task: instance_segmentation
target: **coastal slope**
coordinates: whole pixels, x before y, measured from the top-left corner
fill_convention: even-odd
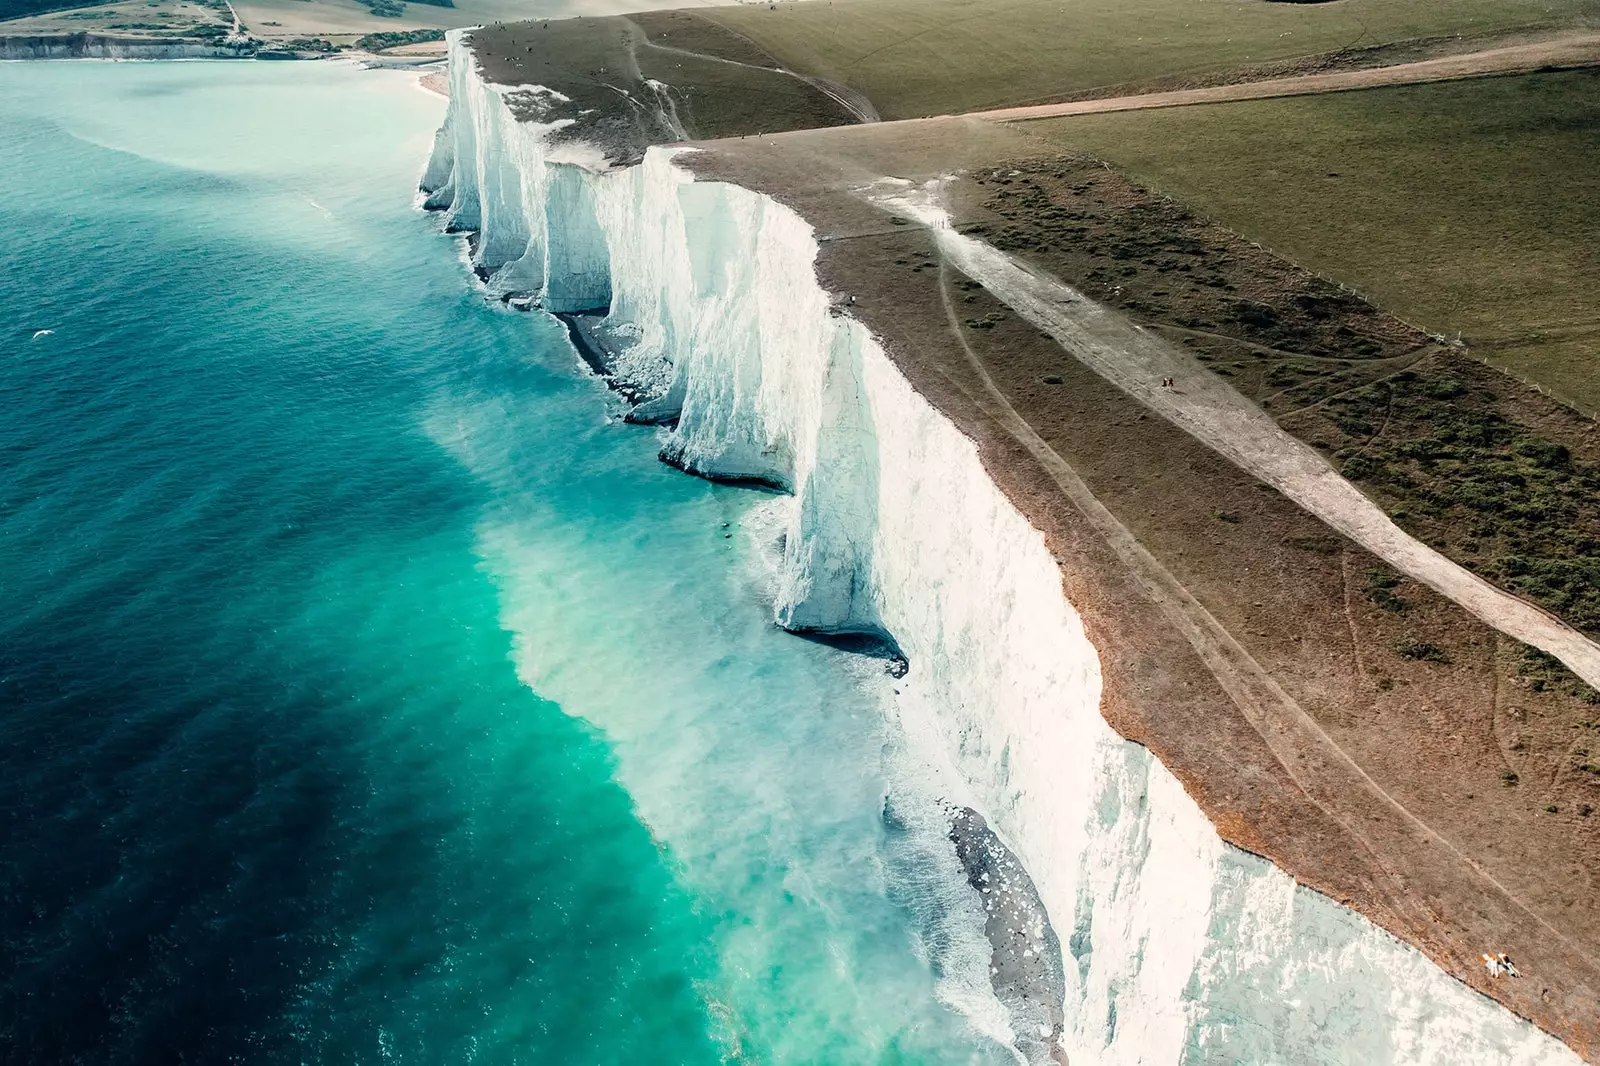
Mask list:
[[[467,41],[451,40],[451,110],[423,184],[452,229],[472,233],[473,263],[492,291],[561,312],[605,312],[592,334],[609,348],[608,370],[644,419],[671,426],[663,457],[703,476],[764,482],[791,492],[775,618],[795,630],[871,635],[892,642],[906,661],[899,712],[923,759],[938,772],[950,804],[979,814],[1025,866],[1063,951],[1064,1012],[1026,1042],[1031,1058],[1079,1055],[1108,1062],[1237,1060],[1457,1062],[1484,1056],[1507,1062],[1572,1062],[1571,1052],[1471,990],[1361,916],[1225,839],[1272,858],[1391,928],[1411,934],[1428,920],[1408,876],[1384,858],[1407,840],[1353,832],[1348,812],[1320,803],[1234,703],[1095,520],[1094,497],[1041,493],[1026,443],[1002,432],[980,380],[917,350],[923,322],[945,323],[950,275],[931,236],[850,191],[883,176],[869,149],[816,153],[818,133],[707,144],[695,152],[647,147],[635,165],[613,168],[607,146],[584,142],[550,103],[559,89],[497,85],[485,79]],[[945,166],[1022,148],[1014,134],[977,123],[938,130]],[[902,301],[868,279],[882,262],[850,251],[891,252],[923,297]],[[1572,1011],[1586,987],[1564,988],[1545,1025],[1582,1044]],[[1019,1020],[1038,984],[1000,988]],[[1206,727],[1175,733],[1173,714]],[[1464,959],[1471,945],[1451,939],[1448,949]]]

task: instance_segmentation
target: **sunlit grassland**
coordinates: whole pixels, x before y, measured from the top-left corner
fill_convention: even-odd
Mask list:
[[[1471,350],[1590,412],[1600,409],[1600,79],[1600,72],[1577,70],[1305,97],[1096,115],[1029,123],[1023,128],[1067,148],[1094,153],[1267,247],[1366,294],[1381,306],[1435,333],[1462,338]]]
[[[1048,98],[1092,88],[1418,38],[1501,33],[1515,29],[1600,19],[1600,5],[1593,0],[1343,0],[1330,4],[1269,3],[1262,0],[1010,0],[809,0],[799,3],[711,8],[701,14],[754,40],[787,67],[847,83],[869,95],[886,119],[952,113]]]

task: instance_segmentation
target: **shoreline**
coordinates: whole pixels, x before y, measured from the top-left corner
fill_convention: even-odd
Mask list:
[[[72,60],[135,61],[248,60],[257,58],[257,47],[211,43],[198,38],[128,38],[89,33],[65,35],[0,35],[0,61],[30,62]]]
[[[1186,627],[1159,606],[1171,597],[1153,585],[1138,557],[1152,554],[1085,486],[1079,474],[1006,405],[971,349],[941,354],[932,333],[957,326],[947,292],[975,288],[964,298],[992,311],[1013,345],[1043,344],[1062,365],[1060,345],[974,280],[948,285],[945,267],[928,276],[938,282],[877,281],[886,274],[918,279],[921,267],[894,269],[934,254],[946,235],[935,229],[884,226],[884,212],[868,204],[850,154],[819,167],[825,137],[865,146],[863,130],[847,129],[770,136],[759,143],[701,143],[684,164],[700,181],[733,182],[770,196],[806,217],[822,236],[817,262],[818,280],[830,292],[858,294],[851,311],[873,331],[916,390],[977,444],[987,473],[1048,544],[1071,605],[1080,613],[1107,675],[1101,713],[1119,736],[1148,748],[1204,811],[1210,825],[1232,848],[1256,856],[1430,960],[1429,966],[1495,1007],[1567,1043],[1568,1054],[1593,1055],[1592,962],[1550,922],[1528,912],[1497,882],[1471,867],[1464,875],[1428,857],[1437,842],[1413,838],[1415,825],[1384,793],[1371,805],[1327,789],[1316,754],[1279,753],[1274,728],[1252,720],[1206,664]],[[1251,509],[1270,504],[1286,542],[1309,543],[1330,533],[1321,521],[1277,493],[1264,498],[1253,478],[1174,426],[1151,441],[1163,467],[1233,482],[1230,499]],[[1065,380],[1078,393],[1098,392],[1113,428],[1142,423],[1150,410],[1082,366]],[[1509,944],[1514,957],[1541,962],[1539,978],[1498,981],[1486,975],[1478,956],[1484,945]],[[973,123],[951,118],[918,125],[921,139],[969,142],[984,134]],[[1470,619],[1471,640],[1493,661],[1495,631]],[[1037,391],[1039,366],[1010,354],[1023,389]],[[1354,572],[1379,562],[1354,547]],[[839,166],[847,178],[818,178],[825,165]],[[1110,457],[1130,446],[1126,439],[1104,445]],[[1458,609],[1441,597],[1428,613]],[[1446,686],[1438,696],[1447,705],[1457,692]],[[862,249],[881,240],[875,256]]]
[[[1090,564],[1087,576],[1081,563],[1069,566],[1067,560],[1095,560],[1106,550],[1094,532],[1082,529],[1082,518],[1040,510],[1035,488],[1013,478],[1008,479],[995,466],[995,458],[1015,446],[998,440],[973,418],[960,415],[972,398],[961,399],[915,360],[896,350],[892,331],[871,325],[875,312],[866,306],[854,314],[832,313],[842,298],[837,294],[861,291],[840,258],[841,241],[818,241],[818,233],[838,234],[836,218],[819,221],[810,213],[817,205],[798,204],[760,181],[760,167],[753,172],[757,180],[733,177],[726,158],[692,157],[686,170],[671,163],[671,152],[648,151],[643,163],[597,176],[554,160],[545,161],[542,149],[518,140],[518,151],[534,151],[534,160],[513,165],[505,161],[508,149],[500,142],[539,136],[534,129],[507,124],[516,119],[499,113],[504,108],[497,93],[464,68],[471,63],[470,53],[458,53],[459,41],[452,41],[452,78],[462,79],[451,109],[469,109],[483,124],[469,132],[460,121],[453,127],[456,140],[446,146],[447,160],[436,154],[425,183],[431,201],[450,210],[460,228],[473,228],[492,235],[480,243],[475,262],[491,275],[495,270],[532,269],[525,264],[537,244],[544,286],[567,285],[562,258],[577,254],[567,243],[573,236],[556,228],[568,225],[546,200],[537,219],[522,218],[516,198],[505,193],[530,181],[543,185],[574,180],[583,190],[582,197],[605,199],[605,206],[588,203],[583,210],[596,210],[605,221],[608,239],[622,240],[625,225],[648,229],[664,222],[676,237],[657,238],[651,231],[628,237],[620,247],[611,247],[606,304],[621,307],[615,295],[620,287],[635,303],[629,308],[636,316],[642,310],[661,315],[664,325],[678,322],[678,301],[705,306],[691,315],[693,321],[708,324],[723,318],[749,323],[759,346],[774,346],[740,358],[735,353],[708,353],[708,364],[685,367],[684,353],[643,345],[637,363],[623,368],[624,375],[634,372],[642,394],[664,401],[682,416],[666,458],[687,471],[715,478],[727,470],[743,475],[774,463],[774,470],[798,458],[817,464],[786,483],[797,485],[797,506],[822,508],[813,520],[816,523],[791,529],[791,544],[797,533],[837,559],[821,572],[796,574],[796,590],[802,598],[778,606],[778,619],[787,628],[803,627],[819,610],[829,625],[874,623],[912,649],[913,665],[951,653],[943,650],[944,626],[938,622],[956,604],[919,597],[919,594],[899,585],[905,578],[881,568],[894,567],[863,546],[863,536],[872,543],[896,545],[887,550],[915,553],[917,541],[937,533],[923,523],[897,525],[891,534],[880,525],[875,534],[828,527],[844,509],[868,507],[877,522],[905,520],[882,512],[887,496],[907,516],[934,504],[934,499],[915,500],[917,484],[932,497],[941,498],[949,490],[938,484],[915,479],[909,494],[907,487],[877,485],[878,499],[856,495],[871,488],[847,483],[862,461],[855,453],[860,442],[842,437],[835,441],[826,425],[788,424],[784,420],[820,417],[820,411],[773,412],[768,417],[778,421],[765,427],[744,425],[746,403],[782,405],[791,387],[787,379],[812,372],[813,353],[783,346],[797,342],[772,335],[763,326],[767,314],[807,333],[802,343],[832,345],[834,353],[856,351],[848,375],[855,382],[848,388],[826,369],[817,371],[821,384],[793,384],[795,402],[812,389],[822,388],[821,399],[831,417],[844,417],[845,433],[871,432],[877,450],[899,446],[894,440],[904,439],[908,456],[926,445],[917,443],[916,435],[948,433],[959,440],[939,445],[955,449],[948,455],[952,469],[966,470],[969,455],[988,491],[1004,501],[1005,508],[1027,531],[1012,553],[1027,557],[1030,566],[1043,566],[1056,576],[1052,583],[1057,603],[1036,602],[1029,608],[1028,621],[1020,630],[1017,616],[977,626],[971,633],[980,644],[993,649],[994,659],[971,667],[985,672],[989,681],[1018,684],[1028,673],[1058,669],[1061,654],[1038,646],[1004,648],[1005,634],[1015,632],[1019,640],[1037,639],[1042,626],[1057,640],[1081,643],[1096,660],[1092,680],[1080,678],[1068,689],[1032,688],[1025,695],[1017,691],[981,693],[963,688],[969,678],[940,678],[941,684],[954,687],[927,695],[918,709],[934,732],[975,728],[989,736],[990,752],[964,764],[973,754],[956,752],[958,768],[975,789],[989,789],[989,801],[977,806],[993,814],[1010,810],[1001,827],[1002,836],[1021,850],[1027,868],[1039,881],[1057,925],[1075,910],[1072,900],[1084,885],[1094,885],[1096,872],[1090,866],[1063,868],[1067,864],[1090,863],[1097,849],[1122,846],[1091,836],[1075,837],[1077,830],[1060,826],[1061,812],[1050,807],[1083,802],[1067,792],[1075,787],[1092,795],[1101,788],[1123,796],[1119,804],[1138,796],[1144,833],[1152,832],[1146,800],[1156,803],[1163,818],[1183,827],[1169,847],[1192,847],[1201,822],[1220,848],[1222,836],[1245,849],[1232,854],[1222,849],[1202,857],[1198,866],[1184,875],[1194,883],[1188,892],[1210,885],[1211,899],[1198,909],[1193,895],[1167,896],[1168,888],[1147,880],[1153,873],[1144,865],[1158,857],[1111,852],[1101,858],[1115,865],[1128,863],[1127,874],[1139,886],[1132,890],[1156,894],[1146,905],[1157,904],[1158,915],[1117,914],[1115,902],[1099,920],[1121,926],[1125,940],[1134,933],[1126,923],[1155,919],[1159,924],[1145,932],[1176,944],[1185,939],[1200,952],[1193,965],[1222,951],[1237,959],[1249,944],[1221,944],[1207,939],[1211,910],[1242,904],[1224,887],[1230,879],[1261,884],[1263,891],[1288,892],[1286,899],[1301,899],[1284,870],[1305,865],[1273,846],[1272,839],[1312,844],[1319,833],[1342,834],[1311,806],[1278,815],[1299,817],[1304,825],[1286,836],[1263,836],[1263,828],[1241,818],[1217,818],[1214,812],[1241,809],[1250,798],[1208,793],[1208,782],[1184,770],[1185,758],[1175,757],[1170,743],[1153,745],[1162,748],[1163,760],[1156,763],[1138,743],[1152,740],[1143,710],[1128,704],[1156,696],[1161,686],[1187,685],[1198,677],[1190,666],[1175,664],[1159,678],[1151,677],[1151,666],[1167,655],[1192,655],[1186,646],[1179,652],[1140,632],[1141,608],[1120,602],[1114,590],[1129,576],[1115,560]],[[1419,996],[1416,986],[1427,985],[1429,996],[1446,994],[1429,975],[1453,983],[1448,971],[1424,960],[1412,947],[1398,949],[1410,953],[1425,971],[1384,949],[1380,926],[1410,928],[1409,924],[1376,908],[1383,919],[1375,926],[1352,910],[1342,912],[1359,924],[1340,926],[1348,949],[1371,953],[1371,966],[1394,967],[1393,995]],[[804,281],[794,272],[803,268],[794,262],[764,280],[758,273],[739,294],[743,303],[698,288],[719,270],[730,271],[741,259],[781,253],[803,258]],[[734,257],[698,263],[692,254],[680,261],[681,252],[670,243],[682,237],[670,212],[686,210],[681,201],[688,198],[697,226],[723,226],[730,244],[718,255]],[[1153,984],[1139,998],[1152,1017],[1146,1022],[1168,1034],[1163,1040],[1190,1032],[1191,1021],[1181,1019],[1172,1009],[1192,1002],[1179,989],[1159,990]],[[1040,776],[1029,779],[1049,783],[1054,778],[1065,783],[1033,790],[1017,784],[1015,766],[1003,770],[988,760],[996,746],[1011,752],[1011,739],[1050,751],[1030,773]],[[1322,883],[1323,894],[1315,897],[1331,907],[1363,898],[1364,889]],[[766,400],[728,394],[727,375],[749,375]],[[515,261],[483,258],[483,247],[521,243],[527,248]],[[489,162],[483,188],[453,164],[468,157]],[[1094,1000],[1101,993],[1095,972],[1080,977],[1070,994]],[[767,307],[760,294],[777,284],[797,303],[792,308]],[[1015,574],[977,582],[989,595],[1011,595]],[[1243,732],[1235,736],[1239,750],[1275,766],[1276,760],[1251,745],[1261,745]],[[1273,921],[1290,924],[1274,935],[1292,935],[1294,907],[1241,940],[1267,935]],[[1060,702],[1065,695],[1070,707],[1089,695],[1083,684],[1092,685],[1091,720],[1084,720]],[[797,434],[817,433],[820,452],[805,460],[809,446],[791,439]],[[1088,743],[1093,757],[1087,763],[1065,738],[1076,731],[1079,739],[1073,743]],[[998,558],[972,558],[972,573],[1002,566]],[[941,516],[925,521],[951,526],[961,509],[942,508]],[[675,190],[678,208],[653,199],[656,189]],[[1386,1017],[1398,1008],[1378,1006],[1383,996],[1373,993],[1372,1017]],[[965,529],[961,550],[969,551],[985,534]],[[848,592],[815,584],[823,578],[850,582]],[[1099,668],[1108,670],[1106,704],[1100,705]],[[1533,1043],[1524,1048],[1526,1061],[1543,1061]],[[1031,722],[1022,707],[1037,708],[1047,718]],[[1495,1017],[1474,1015],[1471,1024],[1496,1025]],[[1339,914],[1310,908],[1330,921],[1346,922]],[[852,225],[869,224],[875,215],[852,216]],[[572,221],[578,231],[591,223],[580,215]],[[627,188],[627,206],[610,196]],[[764,144],[746,145],[741,151],[759,154]],[[850,405],[862,398],[868,407],[857,414]],[[1048,730],[1027,739],[1015,730]],[[903,476],[911,471],[897,460],[893,468]],[[1131,638],[1138,653],[1117,646]],[[1088,646],[1084,629],[1095,635],[1096,648]],[[1120,823],[1105,828],[1113,833],[1128,832]],[[1075,1019],[1079,1025],[1099,1026],[1093,1019]],[[835,479],[830,486],[812,480],[826,476]],[[1278,865],[1254,858],[1254,855],[1272,856]],[[1452,1030],[1448,1037],[1466,1039],[1465,1032]],[[1150,634],[1165,631],[1165,624],[1152,625]],[[912,437],[898,438],[914,422]],[[661,218],[636,212],[662,210]],[[654,318],[643,320],[646,330],[654,328]],[[926,566],[917,580],[931,580]],[[897,309],[896,313],[919,313],[916,308]],[[1070,767],[1082,768],[1080,777],[1066,771]],[[1458,997],[1456,1008],[1472,1014]],[[961,723],[950,720],[959,707]],[[719,410],[717,404],[733,403],[731,409]],[[1492,1013],[1502,1008],[1483,1001]],[[754,431],[759,435],[747,441],[743,436]],[[1453,984],[1468,996],[1467,985]],[[690,318],[683,319],[682,329],[689,329]],[[1063,612],[1059,621],[1045,616]],[[1087,1030],[1070,1043],[1089,1037]],[[1270,968],[1259,976],[1270,981]],[[1106,1042],[1114,1039],[1114,1022]],[[1411,976],[1398,981],[1401,970]],[[1132,944],[1123,943],[1112,948],[1119,950]],[[757,365],[742,369],[750,359]],[[1133,965],[1142,974],[1142,961]]]

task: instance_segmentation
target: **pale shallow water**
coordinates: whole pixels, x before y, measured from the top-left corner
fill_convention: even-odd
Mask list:
[[[974,1027],[999,1032],[972,900],[895,730],[882,666],[775,630],[762,585],[778,499],[688,478],[657,462],[654,432],[618,423],[552,323],[485,303],[435,222],[411,209],[412,189],[443,105],[404,76],[326,64],[0,64],[0,143],[7,145],[0,280],[0,735],[0,1038],[13,1062],[999,1062],[1010,1054]],[[888,794],[908,827],[884,826]]]

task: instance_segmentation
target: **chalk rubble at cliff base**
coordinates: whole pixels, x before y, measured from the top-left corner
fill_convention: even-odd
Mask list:
[[[613,375],[646,403],[652,421],[673,421],[663,457],[701,476],[756,479],[790,490],[775,618],[790,629],[887,634],[912,666],[899,684],[901,725],[952,805],[981,813],[1030,874],[1065,954],[1062,1046],[1075,1063],[1577,1063],[1571,1050],[1463,985],[1354,912],[1300,886],[1273,865],[1226,845],[1176,780],[1148,751],[1117,736],[1099,715],[1100,666],[1042,538],[986,476],[975,446],[915,392],[868,331],[832,303],[815,278],[815,236],[803,218],[767,197],[727,183],[695,182],[666,149],[650,149],[640,165],[617,170],[580,144],[548,144],[546,127],[516,121],[497,87],[481,80],[461,35],[450,35],[450,109],[423,180],[429,207],[446,211],[449,229],[477,232],[473,255],[492,292],[533,294],[552,313],[610,309],[601,330],[615,342]]]

